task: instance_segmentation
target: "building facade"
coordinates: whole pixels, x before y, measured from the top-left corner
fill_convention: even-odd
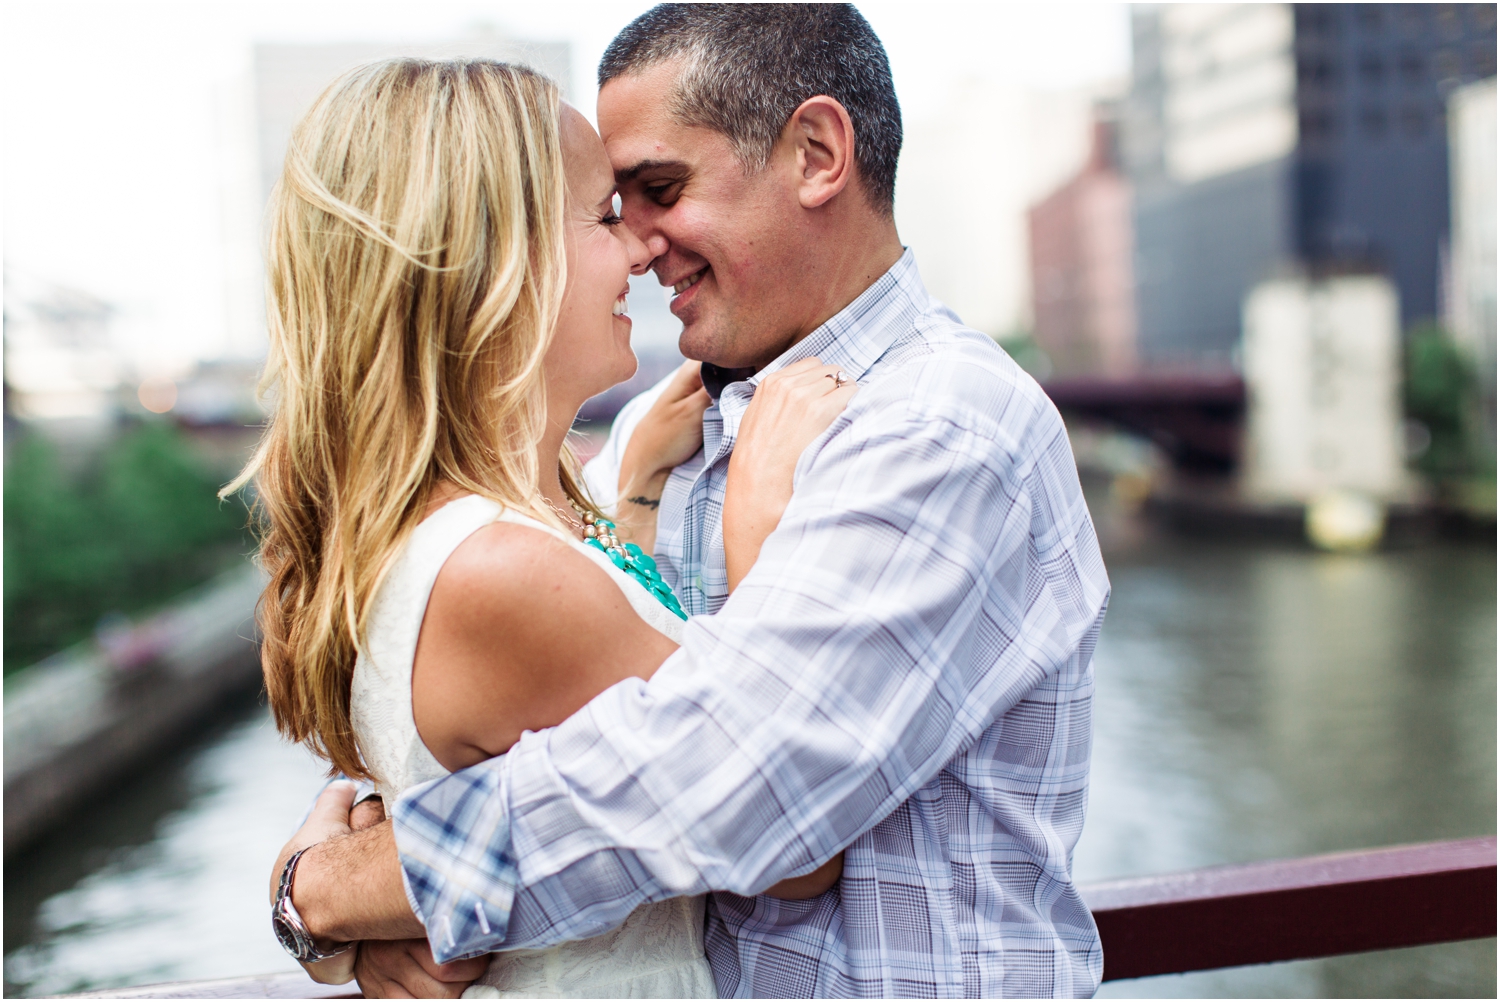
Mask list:
[[[1133,15],[1133,76],[1122,128],[1122,160],[1135,192],[1136,292],[1140,352],[1147,362],[1228,363],[1240,342],[1242,301],[1252,287],[1277,275],[1380,272],[1389,275],[1397,291],[1402,325],[1441,314],[1442,263],[1450,229],[1446,97],[1457,87],[1495,74],[1495,5],[1174,4],[1137,7]]]
[[[566,99],[571,73],[571,49],[567,43],[521,42],[488,30],[477,30],[471,35],[446,41],[409,43],[257,44],[254,54],[254,79],[259,171],[262,199],[269,194],[281,172],[287,144],[295,126],[317,98],[341,73],[366,63],[397,57],[429,59],[476,58],[515,62],[530,66],[557,81]]]
[[[1055,374],[1061,377],[1095,375],[1116,377],[1130,374],[1136,367],[1134,284],[1130,186],[1117,167],[1117,120],[1110,102],[1097,106],[1090,157],[1077,175],[1028,211],[1034,338],[1051,360]]]
[[[1495,79],[1458,87],[1449,97],[1449,117],[1452,232],[1447,309],[1449,329],[1475,365],[1484,428],[1491,450],[1495,446],[1497,266],[1496,247],[1497,107]]]

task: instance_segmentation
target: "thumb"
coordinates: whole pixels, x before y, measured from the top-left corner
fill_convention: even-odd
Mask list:
[[[357,787],[352,781],[340,780],[329,784],[318,797],[306,820],[287,844],[285,851],[286,855],[338,835],[347,834],[350,830],[350,814]]]
[[[319,795],[306,820],[279,853],[271,875],[271,892],[273,901],[283,868],[292,854],[334,836],[350,833],[349,817],[356,791],[356,783],[346,780],[340,780],[329,784]]]
[[[686,360],[677,370],[668,386],[666,393],[669,399],[684,399],[702,388],[701,363],[691,360]]]
[[[318,797],[301,831],[309,831],[315,829],[332,831],[338,829],[347,830],[357,787],[353,781],[341,780],[329,784]]]

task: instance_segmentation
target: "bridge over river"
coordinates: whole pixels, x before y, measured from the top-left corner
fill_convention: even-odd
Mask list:
[[[1089,884],[1204,867],[1495,833],[1496,808],[1496,562],[1494,546],[1437,543],[1360,555],[1322,554],[1297,546],[1177,538],[1099,496],[1091,498],[1115,589],[1097,660],[1096,740],[1090,814],[1075,860],[1078,879]],[[246,698],[70,819],[38,845],[6,861],[5,992],[29,995],[285,971],[290,964],[270,937],[264,904],[268,863],[321,781],[317,763],[280,743],[254,699]],[[1495,940],[1487,940],[1106,983],[1105,996],[1495,996]]]

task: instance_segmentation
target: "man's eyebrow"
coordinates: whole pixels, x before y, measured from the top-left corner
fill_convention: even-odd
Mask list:
[[[627,168],[620,169],[615,172],[615,176],[618,183],[628,182],[647,171],[663,169],[684,169],[687,165],[680,161],[642,160]]]

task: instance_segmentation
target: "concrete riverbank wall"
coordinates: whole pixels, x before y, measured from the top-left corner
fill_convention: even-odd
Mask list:
[[[147,620],[103,632],[100,638],[60,653],[4,680],[4,853],[7,857],[27,846],[166,747],[190,733],[227,700],[257,688],[261,675],[252,614],[266,579],[256,568],[241,566],[202,587]]]

